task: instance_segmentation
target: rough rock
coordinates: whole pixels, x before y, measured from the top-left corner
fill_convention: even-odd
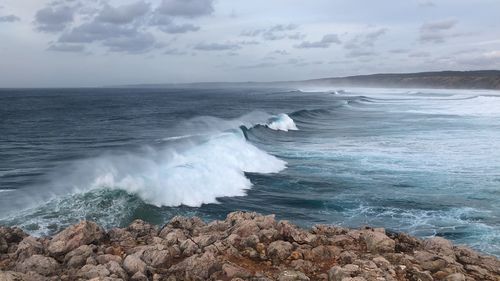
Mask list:
[[[281,272],[278,277],[278,281],[308,281],[311,279],[302,272],[298,271],[284,270],[286,271]]]
[[[385,233],[374,231],[368,230],[364,232],[362,236],[366,244],[367,250],[372,253],[389,253],[395,251],[395,241],[389,238]]]
[[[34,255],[41,254],[43,254],[44,250],[42,243],[35,238],[30,236],[29,236],[25,238],[18,244],[15,254],[15,255],[18,261],[22,261]]]
[[[58,272],[60,268],[59,263],[54,259],[50,257],[46,257],[41,255],[34,255],[18,264],[17,263],[16,270],[20,272],[25,273],[32,271],[37,273],[41,275],[48,276]]]
[[[137,272],[145,273],[147,269],[147,264],[138,257],[134,255],[128,255],[125,259],[123,263],[123,267],[128,273],[133,275]]]
[[[51,255],[56,256],[63,255],[83,245],[89,244],[96,243],[103,239],[105,235],[103,228],[93,222],[83,221],[78,224],[72,226],[64,230],[58,234],[53,237],[48,246],[48,250]]]
[[[268,255],[271,259],[272,261],[277,263],[284,260],[289,257],[293,249],[293,245],[289,242],[287,242],[279,240],[280,241],[275,241],[269,244],[267,251]]]
[[[37,238],[28,236],[18,228],[0,227],[0,280],[55,281],[83,280],[108,281],[148,280],[159,281],[205,280],[262,281],[278,280],[403,281],[430,281],[434,280],[457,281],[471,281],[476,280],[499,281],[500,271],[500,262],[497,258],[484,255],[462,246],[454,246],[442,237],[422,240],[403,233],[385,233],[384,229],[374,228],[350,229],[334,226],[318,225],[309,230],[302,229],[286,221],[276,222],[274,216],[263,216],[256,213],[236,212],[228,215],[225,220],[205,223],[199,218],[175,217],[161,229],[144,221],[136,220],[128,227],[111,229],[106,232],[95,223],[83,222],[68,228],[52,238]]]

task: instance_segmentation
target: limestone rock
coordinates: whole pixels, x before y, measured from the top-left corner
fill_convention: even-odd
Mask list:
[[[55,236],[50,242],[48,248],[49,253],[54,256],[58,256],[63,255],[83,245],[95,243],[99,241],[104,238],[105,234],[104,230],[100,226],[93,222],[83,221],[67,228]]]
[[[29,236],[25,238],[18,244],[18,246],[15,255],[18,261],[22,261],[34,255],[41,254],[43,254],[44,248],[41,242],[36,239],[36,238]],[[0,238],[0,245],[1,243],[1,236]]]
[[[100,277],[106,277],[110,275],[110,271],[103,265],[85,265],[78,271],[77,276],[81,278],[90,279]]]
[[[302,272],[298,271],[284,270],[286,271],[281,272],[278,277],[278,281],[308,281],[311,279]]]
[[[454,252],[452,243],[450,241],[440,237],[434,237],[424,241],[423,245],[425,250],[434,251],[443,255],[448,256],[454,256]]]
[[[82,266],[87,263],[87,259],[92,255],[93,255],[96,248],[94,245],[82,245],[65,255],[64,260],[67,266],[77,268]]]
[[[138,257],[134,255],[128,255],[125,259],[123,263],[123,267],[128,273],[132,275],[136,273],[137,272],[145,273],[147,269],[147,264]]]
[[[234,264],[230,263],[226,263],[222,265],[222,271],[226,277],[231,278],[247,278],[252,276],[252,275],[249,271],[244,268]]]
[[[372,253],[390,253],[395,251],[395,241],[391,239],[385,234],[380,232],[367,230],[368,231],[364,231],[362,237],[366,244],[368,251]]]
[[[269,244],[267,252],[270,259],[277,263],[278,262],[287,259],[290,255],[293,249],[293,245],[291,243],[279,240],[280,241],[275,241],[270,244]]]
[[[22,262],[17,264],[16,269],[17,271],[25,273],[32,271],[45,276],[56,275],[60,268],[60,264],[54,259],[50,257],[46,257],[41,255],[33,255]]]

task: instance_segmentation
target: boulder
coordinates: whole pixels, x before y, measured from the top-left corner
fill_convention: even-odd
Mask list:
[[[173,258],[170,251],[165,246],[161,245],[157,245],[153,246],[149,246],[144,249],[142,253],[141,258],[147,265],[155,267],[163,266],[164,267],[168,267],[169,263],[172,259]]]
[[[248,278],[252,276],[252,275],[249,271],[242,267],[231,263],[224,263],[222,266],[222,271],[224,275],[228,278]]]
[[[311,279],[302,272],[298,271],[285,270],[280,273],[278,277],[278,281],[308,281]]]
[[[8,250],[9,246],[7,242],[4,238],[5,237],[0,236],[0,254],[3,254],[8,252]]]
[[[25,274],[19,273],[20,272],[8,271],[1,271],[0,269],[0,281],[22,281],[26,280],[25,278]]]
[[[282,238],[285,240],[298,243],[299,244],[311,244],[316,237],[315,235],[308,232],[300,229],[295,226],[288,221],[280,221],[277,225],[277,229]]]
[[[289,242],[279,240],[273,242],[268,246],[267,253],[270,259],[275,263],[277,263],[286,259],[289,257],[293,249],[293,245]]]
[[[136,237],[150,236],[152,237],[157,236],[158,232],[158,227],[145,222],[145,221],[138,219],[134,221],[127,227],[127,231],[128,231],[133,235]]]
[[[61,267],[59,263],[54,259],[50,257],[46,257],[41,255],[34,255],[21,262],[16,265],[16,271],[20,272],[25,273],[32,271],[44,276],[57,275]]]
[[[143,261],[138,257],[134,255],[128,255],[124,260],[123,264],[123,268],[131,275],[135,274],[136,272],[140,272],[144,274],[146,273],[147,267],[146,263]]]
[[[90,279],[100,277],[102,278],[110,275],[110,271],[103,265],[88,265],[88,264],[84,266],[78,271],[77,276],[81,278]]]
[[[17,227],[1,227],[0,225],[0,237],[2,237],[7,244],[12,244],[12,243],[16,244],[20,242],[26,237],[28,236],[23,230]]]
[[[427,270],[433,272],[433,273],[438,271],[447,267],[448,263],[447,261],[439,256],[427,251],[418,251],[413,255],[415,255],[415,259],[423,270]]]
[[[69,267],[79,268],[80,267],[87,263],[87,259],[94,254],[95,249],[96,251],[96,246],[94,245],[83,245],[66,254],[64,258],[64,263]]]
[[[95,258],[98,263],[101,264],[106,264],[110,262],[111,261],[113,261],[119,264],[121,264],[123,260],[120,256],[108,254],[102,254],[104,255],[100,255]]]
[[[177,275],[179,279],[184,280],[207,280],[214,273],[222,269],[221,264],[212,252],[207,252],[201,255],[194,255],[185,259],[182,261],[172,266],[168,271],[173,274]]]
[[[466,280],[465,276],[461,273],[454,273],[449,275],[444,278],[444,281],[466,281]]]
[[[29,236],[25,238],[18,244],[17,249],[15,253],[15,256],[18,261],[22,261],[34,255],[36,255],[43,254],[44,250],[42,243],[35,238],[30,236]],[[0,238],[0,245],[1,243],[1,236]]]
[[[395,251],[395,241],[391,239],[385,234],[381,232],[367,230],[362,233],[362,238],[366,244],[367,250],[372,253],[391,253]]]
[[[83,221],[75,225],[69,227],[53,237],[53,239],[49,242],[48,251],[51,255],[57,257],[65,254],[83,245],[88,244],[97,243],[105,237],[105,233],[102,227],[93,222],[87,221]]]
[[[453,256],[454,258],[454,252],[452,243],[450,241],[440,237],[434,237],[424,241],[423,244],[424,249],[428,250],[429,251],[433,251],[443,255],[449,256]]]
[[[170,220],[166,227],[168,227],[176,229],[182,229],[186,230],[190,232],[195,228],[204,226],[205,224],[200,218],[196,217],[189,218],[178,216],[176,216]]]
[[[149,281],[146,275],[140,272],[136,272],[131,278],[130,280],[133,281]]]
[[[164,228],[163,228],[159,235],[159,237],[163,238],[166,244],[169,246],[180,243],[181,242],[187,239],[185,234],[183,230],[179,229],[174,229],[166,227]]]
[[[115,275],[122,279],[126,280],[128,276],[126,272],[120,265],[118,262],[112,260],[105,264],[105,265],[112,275]]]
[[[192,240],[190,239],[185,239],[180,245],[180,249],[183,255],[187,257],[192,255],[196,253],[199,249],[198,245]]]

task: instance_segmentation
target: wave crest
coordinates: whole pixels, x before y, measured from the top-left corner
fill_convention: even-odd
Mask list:
[[[275,130],[278,131],[283,131],[298,130],[298,129],[292,118],[291,118],[286,114],[282,113],[275,116],[271,117],[266,125],[269,129]]]

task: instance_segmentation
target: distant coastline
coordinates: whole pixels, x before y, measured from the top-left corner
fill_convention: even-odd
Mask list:
[[[198,83],[144,84],[113,86],[109,87],[155,88],[171,88],[182,87],[205,88],[228,87],[303,87],[311,86],[318,87],[372,87],[395,88],[428,88],[451,89],[473,89],[500,90],[500,70],[479,70],[477,71],[450,71],[407,73],[390,73],[350,76],[344,77],[323,78],[298,81],[255,82],[204,82]]]

